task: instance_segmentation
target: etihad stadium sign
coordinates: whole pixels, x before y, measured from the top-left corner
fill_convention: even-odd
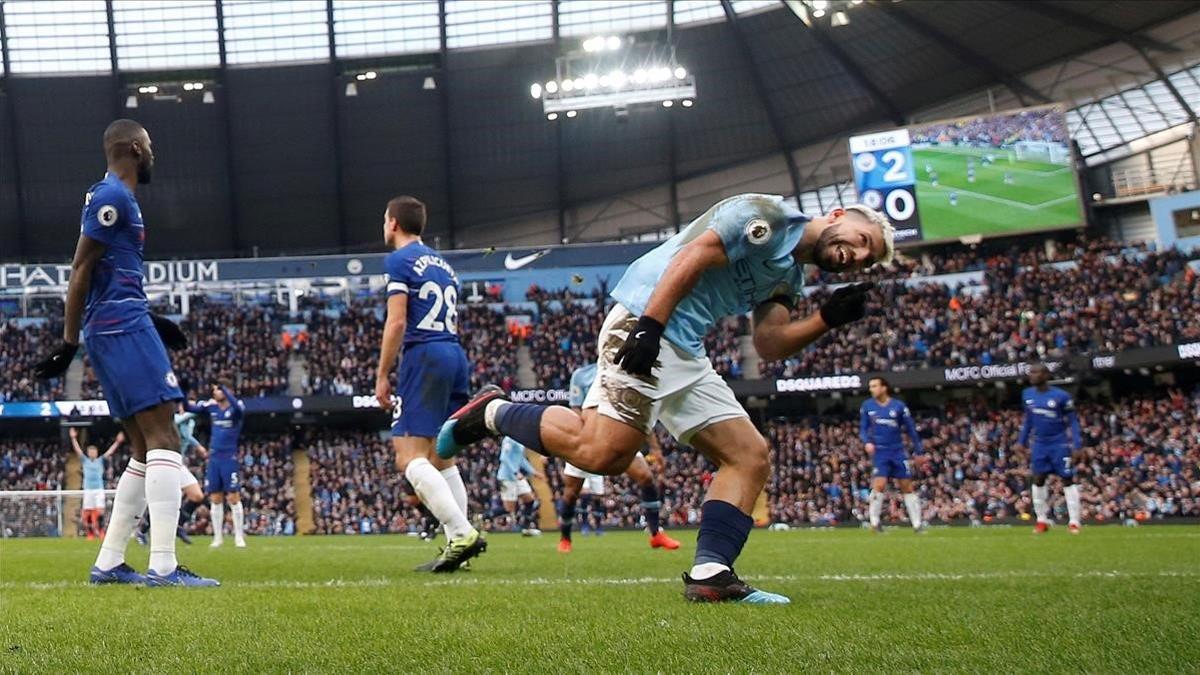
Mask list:
[[[146,284],[160,284],[217,281],[221,280],[219,262],[215,261],[182,261],[145,263],[143,268]],[[65,287],[70,279],[71,265],[44,265],[2,264],[0,268],[0,289],[10,288]]]

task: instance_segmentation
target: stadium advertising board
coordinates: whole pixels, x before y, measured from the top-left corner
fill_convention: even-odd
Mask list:
[[[856,189],[861,201],[886,213],[897,227],[897,243],[944,241],[975,235],[991,236],[1078,226],[1085,220],[1063,106],[1052,105],[920,124],[901,129],[852,137],[849,142]]]

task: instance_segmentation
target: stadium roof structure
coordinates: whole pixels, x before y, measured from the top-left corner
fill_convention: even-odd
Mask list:
[[[777,170],[770,189],[794,195],[834,181],[823,160],[846,154],[840,139],[849,132],[974,111],[1058,101],[1079,104],[1153,81],[1164,82],[1157,96],[1172,124],[1195,122],[1200,86],[1190,68],[1200,61],[1200,8],[1185,0],[1043,2],[998,0],[823,3],[845,15],[839,25],[813,18],[818,2],[794,0],[488,0],[292,0],[284,3],[237,0],[75,0],[54,3],[2,0],[0,12],[0,260],[58,260],[69,254],[83,191],[102,173],[98,139],[105,124],[118,115],[139,118],[152,132],[160,160],[154,183],[142,193],[153,255],[195,257],[365,250],[376,245],[383,202],[398,191],[416,194],[431,204],[430,236],[446,247],[604,238],[591,225],[618,212],[644,215],[646,222],[679,223],[722,192],[763,189],[735,169],[770,157]],[[665,40],[669,28],[679,58],[698,83],[695,105],[617,115],[595,111],[550,123],[529,94],[529,84],[553,78],[555,57],[593,34],[637,35],[639,40]],[[644,202],[632,196],[650,186],[668,196]],[[650,229],[631,216],[631,229]]]

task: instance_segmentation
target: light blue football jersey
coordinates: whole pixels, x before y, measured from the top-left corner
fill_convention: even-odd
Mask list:
[[[770,298],[782,295],[792,298],[800,294],[803,284],[803,265],[796,263],[793,253],[810,218],[788,204],[779,195],[743,194],[719,202],[670,239],[632,263],[611,293],[613,298],[635,315],[642,315],[658,282],[678,251],[708,230],[715,231],[723,243],[729,262],[726,266],[707,270],[690,293],[679,302],[669,320],[663,336],[695,357],[704,357],[703,336],[722,318],[746,313]]]
[[[582,408],[584,402],[596,378],[597,367],[597,363],[592,363],[577,369],[573,372],[570,380],[569,401],[569,406],[575,408]]]

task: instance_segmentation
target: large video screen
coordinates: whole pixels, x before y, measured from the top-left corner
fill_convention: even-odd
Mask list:
[[[1027,231],[1079,226],[1084,220],[1064,111],[1060,106],[1048,106],[923,124],[849,139],[856,186],[861,201],[884,211],[897,227],[897,242],[940,241],[975,235],[992,236]]]

